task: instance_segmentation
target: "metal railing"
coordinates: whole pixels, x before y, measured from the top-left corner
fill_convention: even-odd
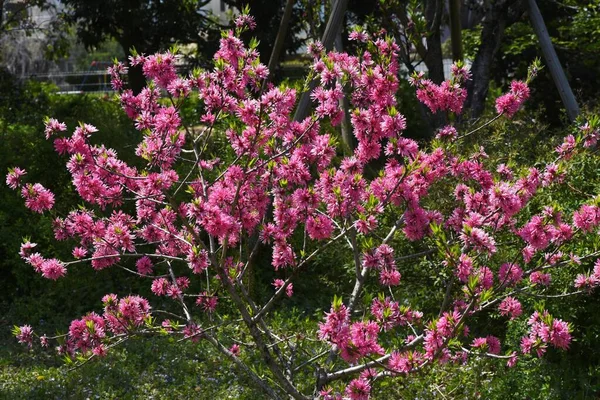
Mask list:
[[[67,94],[92,92],[109,93],[113,92],[110,80],[110,76],[105,69],[99,70],[82,71],[78,72],[58,72],[35,74],[28,75],[24,79],[32,79],[45,82],[50,82],[58,87],[58,92]],[[444,59],[443,64],[444,74],[446,78],[450,78],[452,61],[451,59]],[[298,75],[298,69],[302,69],[302,67],[294,66],[289,68],[288,72],[294,76]],[[420,63],[414,68],[418,71],[428,72],[424,63]]]
[[[52,83],[58,87],[58,92],[63,93],[105,92],[113,92],[110,81],[110,75],[105,71],[87,71],[85,72],[66,72],[52,73],[32,74],[25,77],[25,79],[31,79],[39,81]]]

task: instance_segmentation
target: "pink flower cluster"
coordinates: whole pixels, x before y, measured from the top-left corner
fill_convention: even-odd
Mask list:
[[[522,81],[511,81],[511,88],[509,92],[501,96],[496,99],[496,111],[500,114],[506,115],[509,119],[520,109],[522,105],[530,96],[530,91],[527,83]]]
[[[600,210],[597,206],[593,205],[583,205],[578,211],[574,212],[573,217],[573,224],[576,228],[580,229],[585,232],[590,232],[597,227],[600,223]]]
[[[573,229],[569,224],[562,222],[561,214],[550,209],[545,211],[545,215],[536,215],[531,218],[530,221],[521,228],[518,233],[521,237],[533,251],[544,250],[552,243],[560,244],[570,240],[573,235]]]
[[[529,329],[529,335],[521,338],[521,350],[523,354],[528,354],[535,350],[539,358],[547,351],[548,343],[557,348],[564,349],[568,349],[572,339],[571,330],[567,323],[559,319],[554,318],[546,311],[540,314],[536,311],[532,315],[528,321]]]
[[[100,357],[106,355],[108,349],[109,333],[115,335],[122,335],[142,325],[150,315],[150,306],[146,300],[138,296],[130,296],[119,299],[115,294],[110,294],[103,297],[104,313],[100,315],[92,312],[80,319],[71,322],[66,339],[58,348],[59,353],[75,358],[77,354],[88,356],[92,354]],[[33,333],[30,328],[25,330],[21,327],[21,336],[26,333],[29,344]],[[49,339],[43,335],[40,339],[42,346],[46,347]]]
[[[19,343],[25,344],[29,347],[31,348],[33,344],[34,334],[32,327],[29,325],[22,325],[24,326],[17,327],[15,330],[15,336]]]
[[[51,259],[45,259],[39,252],[31,252],[38,244],[27,241],[21,245],[21,249],[19,253],[22,259],[27,263],[33,267],[36,272],[41,273],[44,278],[55,280],[65,275],[67,270],[63,263],[55,258]]]
[[[413,311],[407,307],[402,307],[396,302],[387,297],[383,298],[378,298],[373,300],[370,310],[376,321],[380,326],[383,331],[388,331],[398,326],[404,326],[408,324],[415,324],[419,322],[423,315],[421,312]]]
[[[452,67],[452,79],[442,82],[439,86],[428,79],[423,79],[423,73],[416,73],[410,80],[411,85],[416,86],[417,90],[416,94],[419,101],[426,105],[433,113],[440,111],[449,111],[459,115],[462,111],[463,105],[467,97],[467,90],[462,86],[470,77],[470,72],[464,68],[454,64]]]
[[[215,312],[216,308],[218,304],[218,296],[212,295],[205,291],[201,293],[198,297],[196,301],[196,305],[198,305],[202,310],[206,312],[211,313]]]
[[[380,284],[387,286],[396,286],[400,283],[401,273],[397,270],[394,255],[394,250],[389,245],[383,244],[373,251],[363,255],[363,265],[368,268],[374,268],[380,271]]]
[[[589,291],[600,285],[600,259],[595,261],[593,272],[590,274],[578,274],[575,279],[574,286],[579,289],[584,289]]]
[[[325,322],[319,324],[319,339],[335,344],[340,352],[340,356],[349,363],[353,363],[363,357],[375,354],[383,354],[384,350],[378,343],[379,325],[374,321],[357,322],[352,324],[349,323],[349,317],[346,306],[342,305],[332,307],[330,312],[326,314]]]
[[[274,286],[276,290],[278,290],[284,286],[286,282],[281,279],[275,279],[273,283],[273,287]],[[289,283],[285,288],[286,294],[288,297],[292,297],[293,293],[293,284]]]
[[[418,352],[412,351],[405,352],[401,353],[395,351],[391,353],[388,363],[388,367],[393,371],[400,374],[407,374],[413,370],[418,368],[426,361],[422,354]]]
[[[488,353],[498,355],[500,351],[501,346],[500,341],[497,337],[490,335],[486,337],[479,337],[474,339],[471,345],[472,348],[479,349],[488,352]]]
[[[190,285],[190,279],[184,276],[176,278],[175,282],[172,282],[167,279],[163,277],[154,279],[152,283],[151,289],[154,294],[158,296],[168,296],[175,299],[178,299]]]
[[[502,301],[498,307],[501,315],[507,316],[512,320],[518,317],[522,314],[522,307],[520,302],[513,297],[508,296]]]
[[[16,189],[16,188],[21,186],[21,177],[25,175],[26,171],[25,170],[18,167],[17,167],[10,169],[8,175],[7,173],[6,182],[7,186],[8,186],[12,189]]]
[[[21,195],[25,200],[25,206],[35,212],[41,213],[52,208],[55,202],[55,198],[53,193],[38,183],[34,184],[29,184],[22,186]],[[7,176],[7,181],[10,179]],[[15,172],[13,171],[13,177]]]

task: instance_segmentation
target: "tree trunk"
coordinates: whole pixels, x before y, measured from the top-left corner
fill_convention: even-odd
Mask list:
[[[425,9],[425,16],[428,27],[428,34],[426,38],[426,43],[427,47],[424,61],[427,67],[430,79],[437,84],[439,84],[444,81],[443,59],[441,41],[441,23],[443,12],[443,6],[444,4],[442,0],[428,0]]]
[[[427,24],[428,34],[426,38],[426,48],[423,60],[428,70],[428,76],[434,83],[439,84],[445,80],[443,65],[443,59],[441,41],[441,24],[444,2],[441,0],[428,0],[425,6],[425,17]],[[427,133],[427,137],[431,138],[439,128],[446,124],[446,117],[441,113],[432,114],[423,104],[419,103],[423,114],[425,115],[426,124],[429,128]]]
[[[146,82],[141,66],[137,66],[133,67],[130,66],[128,69],[128,85],[135,95],[139,94],[146,85]]]
[[[5,0],[0,0],[0,34],[3,33],[4,33],[4,8]]]
[[[344,115],[340,124],[341,136],[344,147],[344,152],[348,155],[352,155],[354,150],[357,146],[357,141],[353,134],[350,119],[349,110],[350,106],[348,98],[349,94],[346,89],[344,92],[344,97],[339,101],[340,107],[343,111]],[[334,47],[336,51],[341,53],[344,50],[343,45],[341,31],[339,31],[334,42]],[[334,8],[337,0],[331,0],[332,9]]]
[[[451,37],[452,53],[454,61],[462,61],[464,57],[463,54],[462,37],[461,14],[461,0],[450,0],[449,5],[450,23]]]
[[[271,53],[268,65],[269,72],[270,72],[268,80],[270,80],[274,76],[275,70],[279,62],[285,41],[288,31],[289,23],[291,19],[293,8],[294,0],[287,0],[282,18],[272,52]]]
[[[122,37],[116,39],[123,49],[126,56],[128,57],[132,55],[130,50],[134,49],[141,54],[152,54],[155,52],[148,48],[149,46],[145,45],[140,32],[132,31],[123,32]],[[139,94],[146,85],[146,80],[143,74],[142,67],[138,66],[133,67],[129,65],[128,70],[128,87],[132,90],[135,95]]]
[[[521,16],[524,11],[524,4],[520,1],[497,1],[488,7],[482,22],[483,26],[481,36],[481,43],[471,68],[472,78],[468,85],[468,95],[466,107],[470,108],[471,114],[471,118],[475,119],[481,116],[483,112],[490,82],[492,63],[500,47],[506,27],[512,24]]]
[[[562,101],[566,109],[569,118],[571,122],[575,121],[580,112],[577,102],[569,84],[552,43],[541,14],[535,0],[528,0],[528,6],[530,17],[544,56],[554,82],[559,92]]]
[[[326,50],[331,50],[333,46],[335,38],[342,28],[344,17],[348,4],[349,0],[338,0],[333,8],[329,18],[321,41]],[[303,93],[298,104],[294,118],[295,121],[301,121],[308,117],[310,105],[310,95],[312,91],[316,86],[316,79],[309,83],[309,89]]]

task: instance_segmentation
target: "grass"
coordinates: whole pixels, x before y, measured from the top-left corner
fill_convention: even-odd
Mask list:
[[[70,369],[51,351],[40,353],[39,351],[29,352],[24,348],[4,341],[0,355],[0,399],[14,400],[23,399],[31,400],[40,399],[185,399],[240,399],[261,398],[261,394],[255,392],[252,387],[237,376],[237,372],[230,363],[217,356],[214,351],[202,343],[195,344],[190,342],[176,343],[171,338],[152,338],[141,340],[135,340],[110,353],[103,360],[95,360],[75,369]]]

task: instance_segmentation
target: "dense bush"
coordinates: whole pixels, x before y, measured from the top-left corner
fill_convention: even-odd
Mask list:
[[[292,121],[295,92],[262,84],[267,74],[252,46],[247,50],[230,32],[223,37],[214,68],[183,79],[175,75],[171,53],[135,58],[153,84],[139,95],[123,90],[119,99],[143,137],[136,151],[143,160],[118,157],[140,138],[131,130],[114,136],[114,104],[94,97],[76,101],[96,103],[93,114],[69,136],[63,137],[67,125],[47,119],[45,134],[70,156],[68,167],[76,188],[54,194],[23,182],[53,182],[52,188],[65,188],[68,177],[47,169],[29,169],[23,178],[16,169],[9,172],[8,185],[19,188],[32,211],[57,210],[58,219],[39,216],[38,248],[25,239],[20,256],[44,276],[56,281],[53,293],[76,311],[87,303],[76,301],[83,294],[99,299],[102,291],[119,293],[103,297],[104,309],[72,322],[68,334],[40,338],[42,345],[55,338],[67,363],[85,369],[95,357],[126,355],[135,364],[139,348],[114,349],[127,340],[166,336],[170,341],[185,340],[182,348],[203,349],[213,361],[219,352],[239,373],[239,397],[253,395],[250,383],[271,397],[346,396],[352,399],[438,396],[501,398],[518,386],[524,398],[579,393],[584,397],[596,391],[595,374],[584,374],[542,384],[536,374],[550,373],[568,357],[557,350],[569,348],[581,357],[594,343],[595,326],[582,332],[560,319],[584,319],[588,311],[584,300],[571,300],[575,276],[579,292],[591,293],[600,282],[600,268],[591,273],[597,252],[597,162],[584,147],[593,147],[598,134],[595,119],[575,129],[573,138],[552,137],[531,117],[510,121],[529,94],[528,82],[513,82],[510,92],[498,98],[493,120],[469,131],[468,125],[445,126],[433,142],[421,146],[402,135],[406,123],[398,105],[398,69],[394,43],[384,37],[371,41],[363,31],[352,34],[367,50],[358,57],[327,53],[313,46],[316,111],[304,121]],[[411,78],[418,97],[432,112],[443,111],[451,122],[461,113],[467,70],[456,65],[452,80],[438,86],[418,75]],[[338,102],[343,94],[339,81],[353,88],[351,120],[359,144],[351,158],[335,152],[335,127],[344,116]],[[191,389],[190,375],[198,370],[182,361],[173,379]],[[87,371],[102,377],[107,396],[135,396],[111,385],[111,377],[93,369]],[[45,331],[37,303],[17,311]],[[35,337],[28,325],[14,329],[18,340],[32,347]],[[155,359],[148,382],[152,387],[159,375],[154,369],[178,360]],[[112,69],[114,88],[122,89],[123,64]],[[85,205],[68,214],[76,193],[85,199]],[[96,271],[84,273],[76,264],[89,260]],[[52,245],[52,236],[67,240],[69,248]],[[57,261],[72,249],[77,262]],[[148,278],[139,283],[123,278],[127,273]],[[572,380],[584,377],[585,383],[578,392]],[[56,386],[35,385],[34,390],[59,390]],[[215,362],[201,359],[203,373]],[[152,297],[152,311],[146,300],[130,293]],[[29,161],[13,158],[10,162],[29,165]],[[531,353],[548,358],[542,365]],[[62,384],[72,384],[71,377],[60,377]],[[191,93],[201,98],[186,105]],[[77,387],[83,397],[88,382]],[[26,275],[23,286],[37,281]],[[231,377],[227,371],[218,371],[215,376]],[[95,129],[111,133],[104,138]]]

